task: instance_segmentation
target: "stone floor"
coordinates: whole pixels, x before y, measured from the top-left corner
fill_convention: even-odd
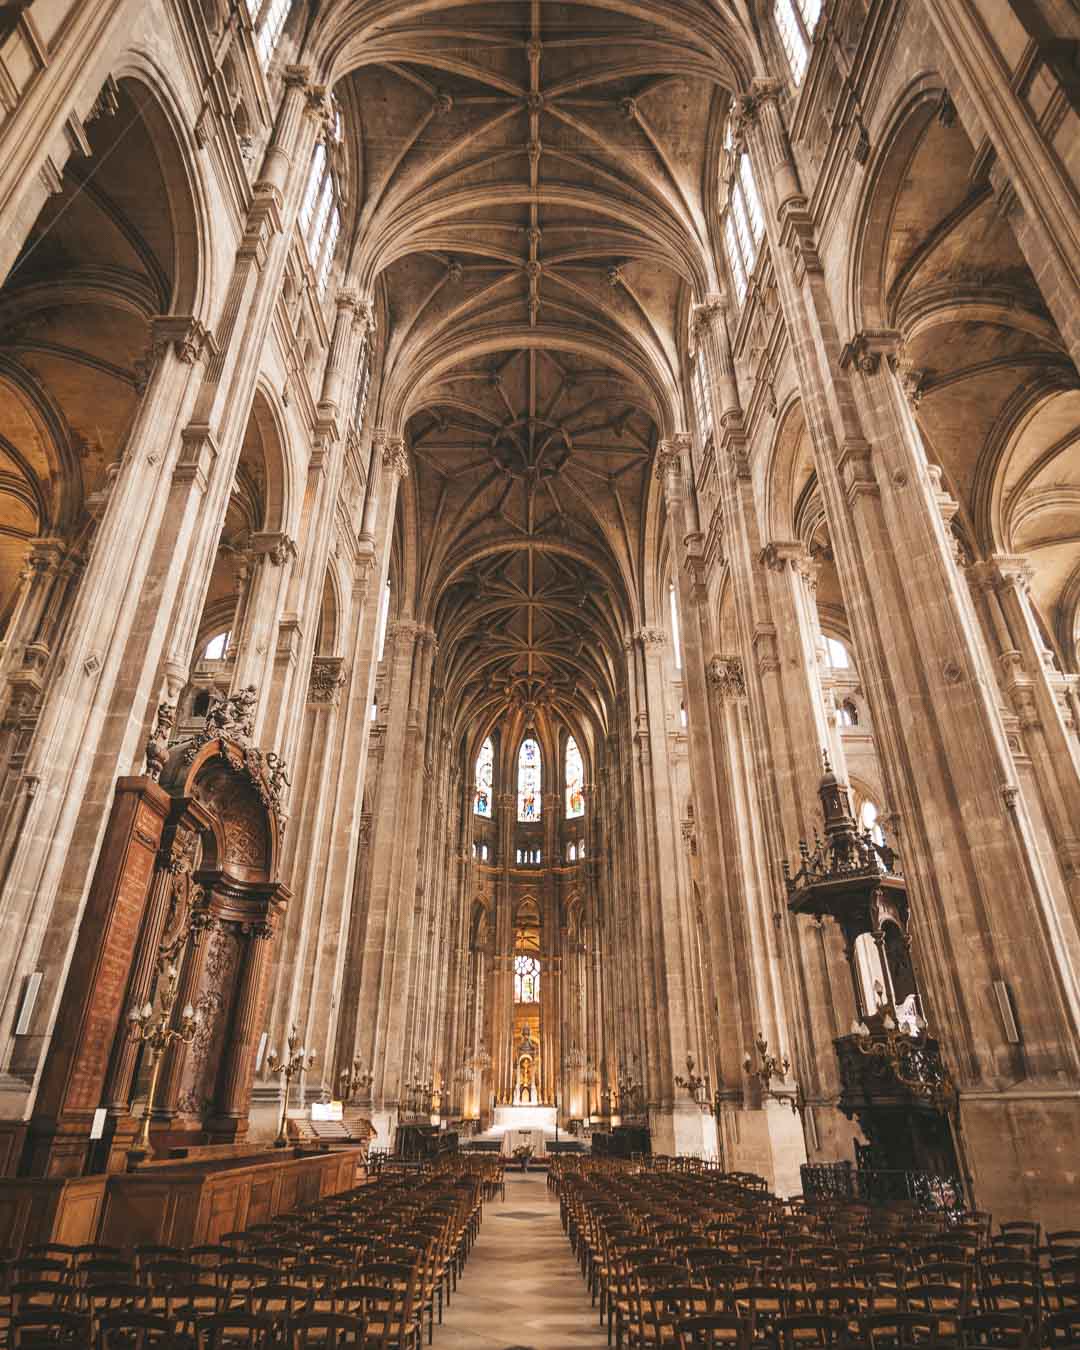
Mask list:
[[[442,1328],[436,1328],[434,1350],[575,1350],[579,1347],[606,1347],[607,1342],[560,1223],[558,1201],[547,1188],[546,1177],[508,1173],[505,1199],[487,1203],[482,1228]]]

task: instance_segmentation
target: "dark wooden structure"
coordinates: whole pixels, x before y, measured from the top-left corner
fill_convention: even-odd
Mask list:
[[[841,1082],[840,1110],[858,1123],[869,1144],[866,1168],[883,1173],[955,1176],[958,1172],[951,1122],[956,1097],[936,1040],[927,1034],[912,957],[906,885],[895,852],[866,831],[860,833],[852,814],[848,786],[837,779],[827,761],[819,791],[824,813],[825,839],[800,845],[800,864],[793,876],[785,863],[788,912],[836,921],[841,926],[859,1017],[850,1034],[835,1039]],[[867,943],[878,976],[868,990],[865,955],[861,972],[859,945]]]
[[[130,1108],[142,1084],[140,1045],[129,1036],[127,1010],[153,1002],[164,962],[178,971],[177,1008],[190,1003],[204,1012],[194,1044],[174,1043],[165,1053],[155,1102],[153,1142],[156,1153],[176,1144],[219,1144],[242,1139],[246,1131],[255,1052],[264,1017],[265,988],[275,924],[290,895],[278,878],[281,828],[278,796],[285,776],[280,761],[250,745],[253,689],[215,702],[200,736],[168,747],[171,710],[163,706],[147,751],[147,773],[120,779],[35,1102],[18,1163],[20,1177],[65,1178],[122,1170],[137,1127]],[[107,1107],[108,1124],[101,1141],[90,1140],[96,1110]]]
[[[126,1248],[140,1242],[182,1246],[216,1241],[219,1236],[352,1187],[363,1172],[364,1152],[359,1147],[332,1151],[268,1150],[232,1157],[149,1164],[134,1173],[67,1178],[0,1179],[0,1242],[15,1252],[35,1243],[57,1242],[73,1245],[102,1242]]]

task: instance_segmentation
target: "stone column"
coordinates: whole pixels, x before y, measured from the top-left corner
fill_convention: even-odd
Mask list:
[[[409,471],[403,443],[377,428],[372,437],[372,451],[368,481],[368,500],[374,503],[377,486],[382,484],[382,501],[364,513],[372,532],[357,542],[354,560],[354,585],[344,667],[349,673],[342,694],[340,766],[335,775],[334,800],[328,808],[328,857],[322,881],[327,895],[343,894],[340,939],[332,984],[341,989],[337,1027],[332,1040],[337,1072],[350,1065],[354,1055],[360,1055],[366,1069],[374,1070],[372,1030],[364,1021],[360,992],[364,966],[365,932],[370,883],[373,822],[365,816],[364,797],[371,723],[370,713],[378,670],[378,631],[381,602],[390,565],[398,483]]]
[[[651,1011],[652,1037],[646,1037],[645,1079],[654,1150],[661,1153],[715,1154],[712,1120],[675,1087],[674,1075],[684,1073],[688,1053],[702,1054],[699,1046],[690,1041],[702,1024],[701,1003],[705,991],[695,986],[691,941],[693,913],[681,881],[678,860],[681,838],[678,809],[671,790],[664,705],[662,652],[667,639],[662,630],[644,629],[635,636],[634,654],[638,688],[638,709],[635,764],[641,794],[634,804],[638,838],[638,885],[640,893],[642,930],[651,946],[655,982],[649,993],[656,1002]]]
[[[24,971],[35,969],[43,946],[56,955],[47,960],[36,1033],[46,1037],[55,1013],[79,913],[97,853],[117,775],[140,753],[149,713],[163,697],[172,703],[183,685],[252,400],[263,345],[280,289],[280,276],[316,127],[304,114],[308,103],[307,72],[290,70],[266,162],[265,175],[257,185],[214,336],[197,316],[164,315],[154,323],[153,373],[131,430],[123,462],[115,475],[84,578],[74,604],[64,644],[64,662],[48,693],[24,772],[24,786],[12,801],[0,840],[0,869],[5,873],[0,922],[10,936],[7,961],[0,964],[0,995],[10,1012]],[[10,1063],[11,1037],[7,1038],[0,1061]]]
[[[870,708],[889,804],[896,816],[916,935],[915,952],[931,1025],[958,1082],[963,1147],[973,1166],[980,1205],[1065,1220],[1067,1177],[1058,1160],[1080,1121],[1080,989],[1077,982],[1075,917],[1063,906],[1064,887],[1049,841],[1041,836],[1018,780],[975,613],[955,563],[947,524],[956,504],[942,499],[902,385],[898,334],[858,333],[841,349],[805,200],[798,192],[775,89],[757,80],[743,109],[798,374],[840,578]],[[1011,989],[1023,1031],[1019,1048],[1004,1041],[997,981]]]
[[[1040,828],[1051,836],[1073,914],[1080,918],[1080,745],[1077,730],[1076,694],[1080,678],[1058,671],[1053,653],[1044,646],[1030,601],[1031,566],[1024,557],[993,555],[987,563],[972,565],[965,572],[977,609],[983,618],[983,629],[1005,702],[1008,742],[1021,779],[1031,779],[1024,796]]]

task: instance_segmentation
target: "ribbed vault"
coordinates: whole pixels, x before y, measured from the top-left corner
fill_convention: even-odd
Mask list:
[[[679,367],[691,301],[717,286],[711,241],[720,132],[739,69],[740,32],[734,19],[711,4],[558,4],[540,0],[500,3],[396,5],[384,14],[339,7],[324,40],[337,69],[349,68],[360,146],[356,246],[350,269],[362,290],[376,289],[386,326],[379,422],[405,437],[413,454],[408,537],[414,613],[437,628],[448,703],[466,719],[493,719],[501,708],[547,705],[609,727],[622,645],[635,627],[649,620],[647,529],[658,440],[686,426]]]

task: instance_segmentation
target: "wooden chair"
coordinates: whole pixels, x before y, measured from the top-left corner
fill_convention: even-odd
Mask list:
[[[850,1328],[847,1318],[815,1314],[800,1314],[779,1319],[775,1324],[774,1331],[783,1350],[829,1350],[847,1344],[850,1338]]]
[[[134,1283],[136,1279],[136,1268],[134,1264],[121,1258],[106,1258],[94,1257],[82,1260],[76,1267],[74,1272],[75,1280],[81,1287],[86,1288],[93,1284],[105,1282],[121,1282]]]
[[[1035,1350],[1038,1344],[1034,1329],[1029,1321],[1022,1314],[997,1312],[973,1314],[961,1319],[960,1339],[963,1350]]]
[[[348,1347],[366,1347],[365,1325],[359,1317],[333,1312],[307,1312],[289,1320],[284,1343],[291,1350],[344,1350]]]
[[[863,1337],[872,1350],[906,1350],[910,1347],[936,1347],[939,1343],[939,1320],[936,1316],[919,1312],[894,1311],[890,1312],[872,1312],[861,1319],[861,1329]]]
[[[382,1286],[372,1283],[357,1283],[339,1287],[334,1293],[334,1310],[358,1319],[364,1327],[364,1350],[408,1350],[409,1346],[416,1344],[416,1328],[402,1291],[387,1285]]]
[[[275,1319],[264,1314],[254,1314],[237,1309],[200,1320],[197,1326],[197,1350],[274,1350],[278,1329]]]
[[[165,1289],[174,1284],[183,1283],[189,1284],[198,1282],[205,1277],[205,1270],[197,1263],[191,1261],[168,1258],[148,1261],[140,1272],[140,1279],[152,1290]]]
[[[94,1350],[192,1350],[196,1342],[191,1334],[178,1328],[171,1319],[147,1311],[120,1310],[103,1314],[98,1323]]]
[[[1044,1343],[1049,1350],[1080,1350],[1080,1306],[1074,1306],[1048,1315],[1043,1324]]]
[[[88,1325],[85,1318],[75,1313],[41,1307],[14,1314],[10,1320],[8,1344],[12,1350],[85,1350],[89,1344]]]
[[[26,1280],[13,1282],[8,1290],[12,1314],[45,1308],[76,1311],[79,1303],[79,1289],[73,1281],[48,1279],[44,1280]]]
[[[681,1321],[676,1328],[680,1350],[750,1350],[751,1331],[748,1319],[728,1314],[715,1314],[709,1316],[689,1318]]]

